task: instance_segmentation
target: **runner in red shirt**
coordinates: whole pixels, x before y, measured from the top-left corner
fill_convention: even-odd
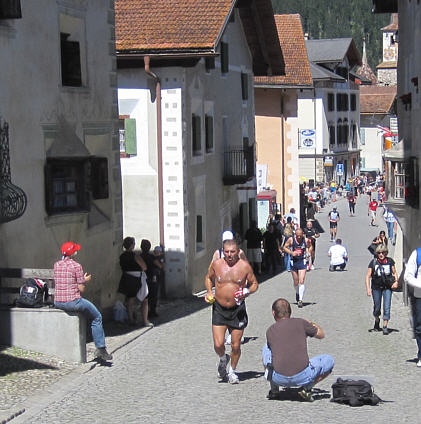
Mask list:
[[[369,203],[368,210],[368,215],[372,214],[371,215],[371,221],[370,225],[373,226],[378,226],[376,223],[376,213],[378,205],[378,202],[374,199]]]

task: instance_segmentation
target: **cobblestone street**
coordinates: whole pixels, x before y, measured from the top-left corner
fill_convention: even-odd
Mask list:
[[[24,402],[25,412],[13,419],[13,423],[223,423],[291,422],[300,423],[351,423],[418,422],[418,398],[421,371],[415,365],[416,343],[411,337],[407,308],[403,305],[401,293],[393,293],[390,326],[393,330],[388,336],[367,330],[373,327],[372,300],[365,295],[364,281],[370,255],[366,248],[379,230],[385,228],[383,220],[379,219],[380,227],[371,227],[367,212],[367,198],[358,198],[355,217],[348,217],[347,202],[340,200],[337,205],[341,215],[337,233],[348,250],[350,259],[345,272],[329,272],[327,252],[330,245],[327,215],[331,205],[315,216],[325,231],[317,241],[316,269],[307,274],[304,308],[299,310],[296,305],[291,275],[285,272],[263,282],[256,293],[247,300],[249,320],[238,368],[240,384],[236,385],[220,382],[217,377],[217,357],[213,350],[211,332],[211,307],[202,307],[203,299],[198,299],[196,307],[191,312],[157,326],[114,351],[114,360],[111,367],[98,366],[83,374],[79,368]],[[283,400],[267,400],[268,384],[264,378],[260,355],[267,327],[272,324],[271,304],[277,297],[286,297],[292,304],[294,316],[312,319],[327,332],[324,340],[309,339],[309,356],[324,353],[332,354],[336,362],[333,374],[317,386],[316,400],[312,403],[303,403],[294,398]],[[331,386],[338,376],[361,376],[373,383],[376,392],[381,398],[390,402],[371,407],[354,408],[329,402]]]

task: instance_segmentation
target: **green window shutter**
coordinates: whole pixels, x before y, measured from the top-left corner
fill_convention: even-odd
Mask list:
[[[229,64],[228,47],[228,43],[221,42],[221,73],[228,73],[229,69]]]
[[[242,100],[248,100],[248,74],[244,73],[241,73],[241,78],[242,96]]]
[[[124,120],[125,134],[125,144],[126,148],[125,150],[126,154],[132,155],[136,155],[137,154],[137,150],[136,127],[136,119],[127,118]]]
[[[213,117],[206,114],[205,119],[206,141],[206,151],[208,152],[212,151],[214,146],[213,137]]]

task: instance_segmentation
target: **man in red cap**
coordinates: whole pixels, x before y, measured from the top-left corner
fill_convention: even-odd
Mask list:
[[[91,330],[96,350],[95,354],[97,358],[107,361],[112,359],[112,355],[107,352],[105,344],[105,337],[102,322],[102,316],[98,309],[92,303],[81,296],[85,289],[87,282],[91,280],[91,275],[84,273],[81,265],[74,260],[74,257],[81,248],[81,246],[72,242],[66,242],[61,246],[62,259],[54,264],[55,293],[54,297],[55,307],[63,310],[67,312],[80,312],[86,315],[91,321]]]

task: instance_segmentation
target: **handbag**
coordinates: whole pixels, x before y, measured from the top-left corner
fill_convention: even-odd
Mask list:
[[[372,243],[368,246],[367,250],[368,249],[371,254],[375,255],[376,253],[377,244],[373,243]]]

